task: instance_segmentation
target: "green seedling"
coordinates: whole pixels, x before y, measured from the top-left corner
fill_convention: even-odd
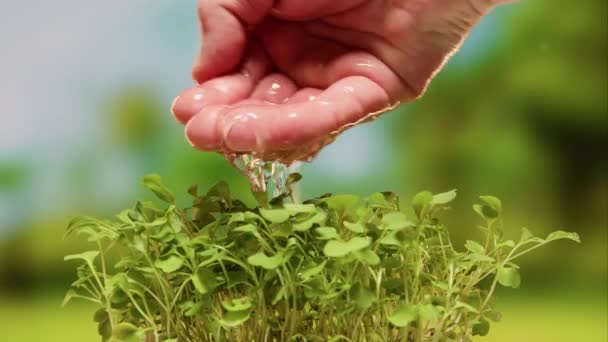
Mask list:
[[[456,191],[437,194],[422,191],[411,202],[412,216],[400,211],[398,197],[392,193],[376,193],[365,199],[350,195],[324,196],[301,203],[286,203],[289,194],[253,210],[232,197],[226,183],[219,183],[202,196],[194,186],[187,191],[194,199],[191,207],[178,208],[174,196],[162,184],[159,176],[147,176],[143,182],[164,204],[139,202],[110,221],[81,216],[70,223],[67,234],[84,235],[94,247],[91,251],[65,257],[69,261],[78,261],[77,278],[64,302],[74,298],[88,300],[100,306],[94,316],[102,341],[206,342],[213,341],[365,341],[369,342],[392,341],[469,341],[475,336],[487,336],[492,322],[501,320],[493,299],[497,286],[518,288],[522,281],[516,262],[519,257],[552,241],[564,239],[580,242],[576,233],[556,231],[541,239],[524,228],[518,241],[504,239],[502,231],[502,204],[497,198],[484,195],[474,209],[483,221],[481,241],[468,240],[461,249],[453,245],[447,229],[437,218],[456,196]]]

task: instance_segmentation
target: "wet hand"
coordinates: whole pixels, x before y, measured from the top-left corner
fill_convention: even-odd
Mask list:
[[[287,162],[312,156],[344,129],[421,95],[432,78],[480,19],[494,7],[507,0],[260,0],[198,0],[203,44],[193,70],[193,77],[200,84],[183,92],[174,102],[172,110],[177,120],[186,125],[186,136],[193,146],[201,150],[227,152],[253,152],[265,159],[277,159]]]

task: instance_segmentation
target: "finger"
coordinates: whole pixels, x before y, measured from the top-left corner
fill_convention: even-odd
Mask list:
[[[294,82],[284,75],[278,74],[271,74],[264,78],[252,93],[251,98],[258,99],[272,103],[277,104],[284,102],[293,94],[294,94],[297,88]]]
[[[293,103],[310,102],[316,100],[317,98],[322,92],[320,89],[314,88],[304,88],[299,90],[288,99],[288,103],[295,104]]]
[[[186,128],[186,135],[195,147],[203,149],[222,149],[238,152],[249,152],[253,151],[263,154],[294,149],[320,140],[348,125],[364,120],[369,113],[378,112],[390,106],[391,102],[389,96],[378,84],[364,77],[356,76],[343,79],[320,94],[312,101],[299,102],[276,105],[239,105],[224,107],[221,112],[204,110],[192,119]]]
[[[203,44],[193,67],[192,74],[194,79],[199,83],[230,72],[237,68],[243,56],[247,38],[247,30],[245,25],[253,25],[262,19],[271,9],[273,0],[248,0],[244,1],[232,0],[198,0],[198,9],[201,33],[203,40]]]
[[[351,76],[362,76],[370,79],[382,87],[391,97],[395,102],[401,100],[405,92],[406,85],[396,73],[375,56],[362,50],[355,50],[340,43],[317,37],[307,32],[305,27],[299,24],[267,19],[256,28],[255,34],[262,43],[270,57],[278,68],[296,82],[299,86],[325,89],[339,80]],[[297,45],[281,43],[283,42],[298,42]]]
[[[203,109],[186,124],[185,133],[186,131],[186,138],[191,145],[196,148],[205,151],[220,151],[223,143],[223,139],[221,133],[221,128],[219,125],[222,112],[227,110],[227,105],[210,105]]]
[[[268,58],[257,43],[253,42],[249,44],[246,60],[242,65],[240,71],[226,76],[216,78],[208,81],[197,87],[192,88],[185,91],[174,100],[172,107],[172,111],[177,120],[183,124],[187,122],[205,106],[212,105],[226,105],[235,103],[248,97],[251,93],[255,84],[270,70],[270,66]]]
[[[277,3],[273,9],[273,14],[279,18],[293,20],[303,20],[315,18],[342,12],[355,8],[371,0],[345,0],[339,1],[317,0],[309,0],[305,1],[299,0],[282,0]]]

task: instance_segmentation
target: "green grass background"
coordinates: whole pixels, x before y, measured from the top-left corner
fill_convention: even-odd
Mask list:
[[[608,342],[606,325],[607,319],[606,298],[598,292],[598,296],[576,296],[552,293],[551,296],[538,297],[522,296],[511,296],[500,299],[498,304],[503,313],[503,321],[497,324],[493,324],[489,335],[475,340],[482,342]],[[78,342],[99,341],[100,339],[96,334],[96,326],[92,319],[92,313],[96,310],[93,306],[76,302],[61,310],[60,305],[61,297],[34,297],[27,300],[20,299],[2,298],[0,302],[0,316],[2,340],[13,342]]]

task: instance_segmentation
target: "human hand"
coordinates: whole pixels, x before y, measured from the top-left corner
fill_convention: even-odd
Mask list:
[[[495,6],[507,0],[199,0],[199,13],[204,43],[193,69],[193,77],[200,85],[183,92],[174,102],[172,110],[177,120],[186,125],[186,136],[193,146],[201,150],[227,152],[254,152],[263,159],[278,159],[286,163],[311,157],[344,129],[374,117],[402,102],[407,102],[421,96],[431,80],[479,20]]]

